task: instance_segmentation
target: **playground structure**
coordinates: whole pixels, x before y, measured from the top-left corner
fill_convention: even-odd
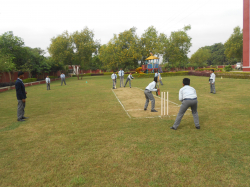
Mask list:
[[[145,59],[146,61],[145,65],[142,65],[142,70],[146,73],[151,72],[153,73],[159,71],[161,73],[162,73],[162,69],[159,65],[159,58],[152,55],[153,56],[151,56],[146,59]]]

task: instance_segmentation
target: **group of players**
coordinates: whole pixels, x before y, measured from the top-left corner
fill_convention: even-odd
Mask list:
[[[192,87],[190,85],[190,79],[188,78],[184,78],[182,82],[183,87],[179,90],[179,99],[182,103],[174,124],[170,129],[177,130],[182,118],[189,107],[191,107],[193,117],[196,129],[200,129],[199,119],[197,109],[197,103],[198,105],[196,90]],[[158,92],[160,88],[157,88],[157,83],[158,81],[163,85],[160,73],[156,71],[153,82],[149,83],[149,85],[145,88],[144,92],[146,100],[144,107],[144,111],[146,111],[149,103],[149,99],[151,102],[151,112],[157,112],[155,109],[155,100],[153,95],[152,92]],[[215,85],[215,76],[213,68],[210,72],[209,85],[210,83],[210,93],[216,94]],[[120,87],[123,86],[124,72],[121,68],[118,73],[120,78]],[[113,89],[116,89],[116,82],[117,76],[114,72],[111,76],[111,77],[113,81]],[[133,79],[132,74],[130,73],[127,78],[127,79],[124,88],[129,80],[130,89],[131,87],[131,79]]]
[[[193,117],[196,129],[200,129],[199,119],[197,109],[197,102],[198,104],[196,90],[190,86],[190,78],[184,78],[182,83],[183,87],[179,91],[179,99],[182,103],[174,124],[170,129],[177,130],[183,116],[188,108],[191,107]],[[24,77],[24,73],[20,71],[18,74],[18,78],[15,84],[17,100],[18,100],[17,119],[19,121],[23,121],[28,118],[24,116],[24,111],[26,99],[26,94],[25,87],[22,81]],[[155,109],[155,100],[152,92],[156,92],[160,90],[157,88],[157,84],[158,80],[163,86],[160,73],[156,72],[153,82],[149,83],[149,85],[145,88],[144,92],[146,100],[144,107],[144,109],[146,112],[150,99],[151,103],[151,112],[157,112]],[[125,85],[123,85],[124,76],[124,72],[121,68],[118,73],[120,77],[120,87],[126,87],[128,81],[131,89],[131,80],[134,78],[131,73],[128,76]],[[215,85],[215,77],[214,70],[210,70],[210,75],[209,81],[210,87],[210,93],[216,94]],[[116,82],[117,76],[114,72],[111,76],[113,83],[113,89],[116,89]],[[64,83],[66,86],[65,76],[62,72],[61,76],[61,86]],[[47,86],[47,90],[50,90],[50,80],[48,76],[46,79]]]

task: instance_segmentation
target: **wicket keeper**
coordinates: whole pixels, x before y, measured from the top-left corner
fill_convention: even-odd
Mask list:
[[[193,117],[196,129],[200,129],[199,119],[197,109],[197,102],[198,104],[196,90],[192,87],[190,85],[190,79],[188,78],[184,78],[183,81],[183,87],[180,89],[179,94],[179,99],[182,103],[174,124],[170,129],[177,130],[183,116],[188,108],[191,107]]]

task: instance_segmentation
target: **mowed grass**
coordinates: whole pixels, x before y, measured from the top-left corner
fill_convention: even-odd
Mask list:
[[[192,86],[197,90],[198,98],[198,110],[201,129],[197,130],[194,125],[192,115],[185,115],[177,131],[169,129],[173,124],[176,117],[145,119],[129,119],[111,90],[112,82],[109,77],[84,77],[83,81],[75,78],[66,79],[67,86],[61,86],[59,81],[51,83],[51,91],[46,91],[46,85],[39,85],[25,88],[28,94],[25,116],[29,117],[28,121],[20,123],[16,121],[16,113],[17,103],[14,89],[0,94],[0,186],[151,186],[250,186],[250,101],[249,94],[250,80],[221,79],[217,76],[216,83],[217,94],[210,94],[209,86],[207,77],[201,77],[189,76]],[[169,91],[170,100],[176,103],[181,104],[178,100],[178,93],[184,77],[164,77],[161,91]],[[134,79],[131,86],[144,89],[152,79]]]

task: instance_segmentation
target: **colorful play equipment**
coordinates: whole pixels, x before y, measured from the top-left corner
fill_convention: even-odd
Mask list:
[[[159,65],[159,58],[152,55],[153,56],[151,56],[146,59],[144,60],[146,60],[145,65],[142,65],[142,70],[147,73],[150,72],[154,73],[155,72],[160,71],[158,72],[162,73],[162,70],[160,66]]]

